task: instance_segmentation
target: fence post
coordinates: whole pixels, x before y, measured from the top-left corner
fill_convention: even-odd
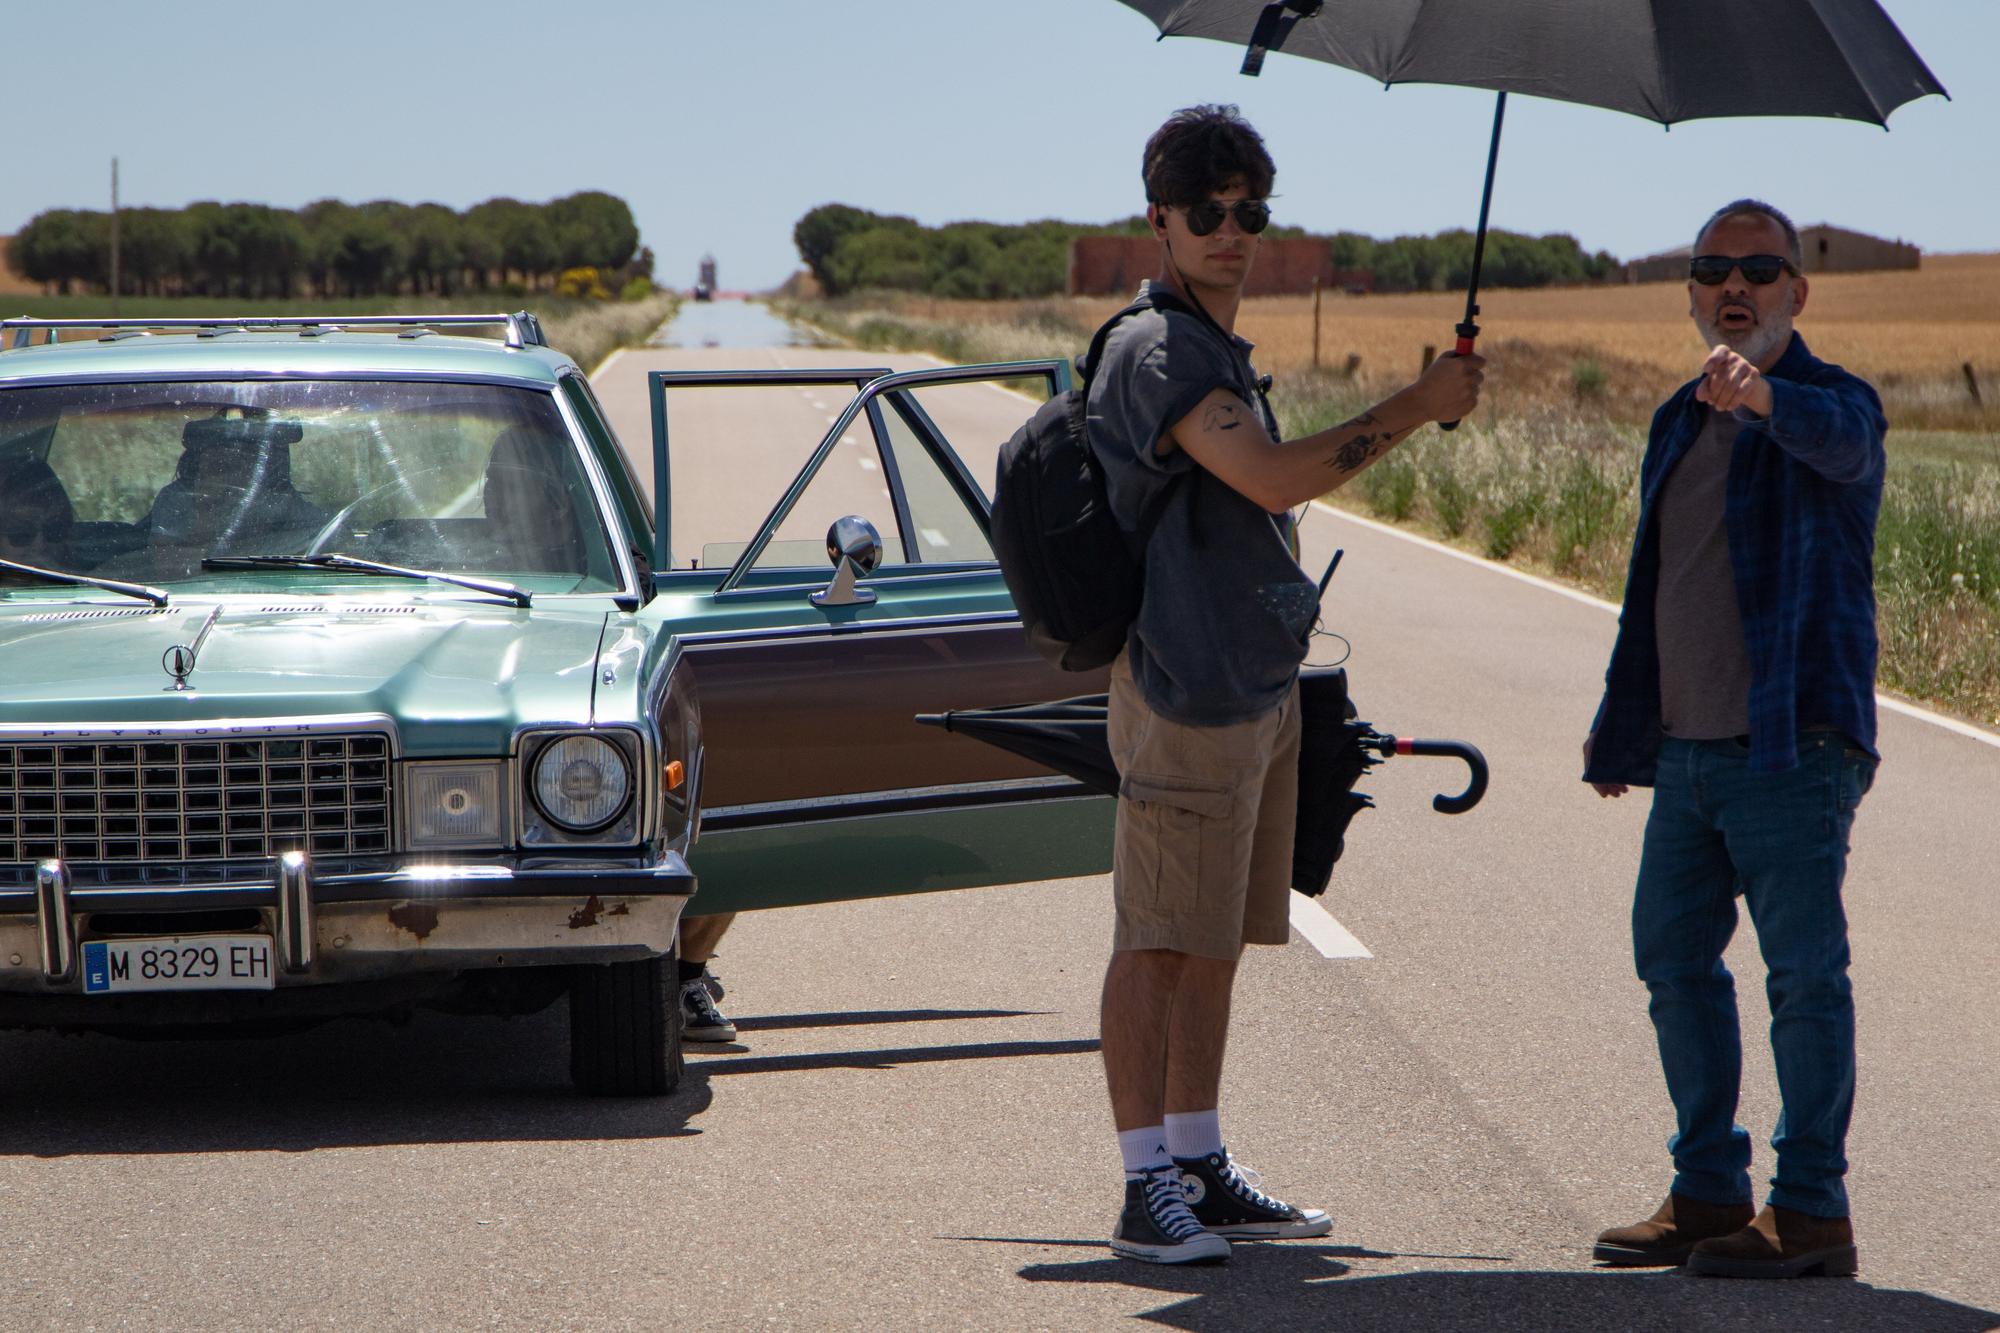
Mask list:
[[[1316,372],[1321,366],[1321,327],[1322,281],[1320,276],[1316,275],[1313,288],[1313,318],[1312,367]]]
[[[1983,399],[1974,368],[1971,362],[1967,361],[1962,364],[1962,371],[1968,388],[1975,405],[1983,406]],[[1317,338],[1314,345],[1317,349]]]
[[[1419,374],[1427,370],[1436,358],[1437,350],[1435,346],[1426,344],[1423,348]]]

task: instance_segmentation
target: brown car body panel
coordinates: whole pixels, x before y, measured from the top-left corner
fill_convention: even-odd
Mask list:
[[[705,809],[971,783],[1051,777],[1051,770],[966,736],[915,723],[915,714],[1045,701],[1105,691],[1108,671],[1067,673],[1050,666],[1028,646],[1018,622],[690,642],[685,651],[700,706],[707,759],[702,800]]]

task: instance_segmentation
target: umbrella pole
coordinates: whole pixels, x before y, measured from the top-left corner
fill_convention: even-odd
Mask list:
[[[1504,90],[1497,94],[1496,105],[1479,215],[1464,320],[1455,327],[1457,338],[1455,354],[1463,356],[1472,354],[1480,331],[1475,321],[1479,310],[1477,299],[1490,206],[1507,95]],[[1449,431],[1457,427],[1458,421],[1440,423],[1442,429]]]

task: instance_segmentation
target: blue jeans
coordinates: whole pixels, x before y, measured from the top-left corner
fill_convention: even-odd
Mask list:
[[[1783,1108],[1771,1143],[1778,1157],[1768,1202],[1819,1217],[1847,1216],[1845,1143],[1855,1087],[1855,1030],[1842,885],[1853,815],[1874,777],[1875,760],[1830,731],[1801,735],[1798,768],[1777,775],[1750,772],[1747,748],[1736,741],[1663,741],[1635,895],[1633,927],[1637,972],[1650,991],[1650,1010],[1678,1129],[1668,1144],[1677,1171],[1672,1190],[1716,1205],[1751,1202],[1750,1137],[1736,1123],[1742,1050],[1733,979],[1722,958],[1737,923],[1736,894],[1744,897],[1766,966],[1772,1045]]]

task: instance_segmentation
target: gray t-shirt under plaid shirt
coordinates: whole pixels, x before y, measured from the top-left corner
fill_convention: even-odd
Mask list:
[[[1105,473],[1113,513],[1129,536],[1163,489],[1171,487],[1145,551],[1145,593],[1126,646],[1132,674],[1152,711],[1187,725],[1224,725],[1251,719],[1281,704],[1295,678],[1317,610],[1317,588],[1292,557],[1283,515],[1274,516],[1199,467],[1182,448],[1158,455],[1154,443],[1216,388],[1229,389],[1253,408],[1274,440],[1278,429],[1256,388],[1249,343],[1235,338],[1233,350],[1195,314],[1151,309],[1124,319],[1109,337],[1087,396],[1089,441]]]

